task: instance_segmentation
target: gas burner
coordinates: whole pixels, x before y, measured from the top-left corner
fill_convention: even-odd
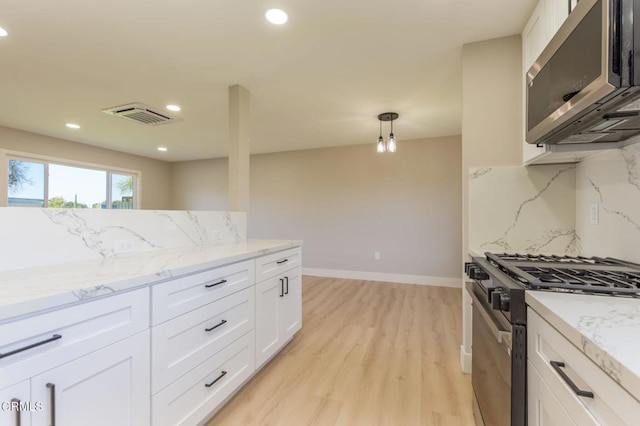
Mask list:
[[[545,283],[561,283],[564,281],[550,274],[540,274],[538,277],[540,281],[544,282]]]

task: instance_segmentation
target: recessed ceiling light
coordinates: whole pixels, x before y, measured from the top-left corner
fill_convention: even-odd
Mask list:
[[[8,35],[8,32],[4,29],[0,27],[0,37],[3,37]]]
[[[72,123],[68,123],[67,122],[66,127],[73,129],[80,129],[80,126],[78,124]]]
[[[165,147],[158,147],[157,150],[162,152],[166,152],[168,149]]]
[[[181,110],[181,107],[177,105],[170,104],[166,106],[167,109],[171,111],[176,111],[176,112]]]
[[[287,13],[282,10],[278,9],[271,9],[266,12],[266,19],[270,22],[277,25],[281,25],[287,22],[288,18]]]

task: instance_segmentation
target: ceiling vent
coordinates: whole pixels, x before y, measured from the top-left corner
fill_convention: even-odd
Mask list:
[[[129,104],[102,110],[102,112],[146,125],[154,126],[164,124],[181,121],[181,119],[173,117],[166,113],[143,104],[139,103]]]

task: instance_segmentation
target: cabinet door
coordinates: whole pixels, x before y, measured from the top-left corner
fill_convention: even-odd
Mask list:
[[[553,24],[553,28],[552,33],[550,38],[552,38],[567,18],[569,14],[569,6],[570,0],[546,0],[551,1],[552,5],[549,9],[552,13],[551,12],[550,18]]]
[[[568,426],[576,424],[568,414],[561,404],[537,372],[534,366],[528,361],[527,379],[528,393],[528,426]]]
[[[32,378],[32,401],[44,401],[44,410],[34,412],[32,418],[34,424],[43,425],[54,424],[68,426],[142,426],[150,424],[150,381],[149,332],[145,331]]]
[[[280,310],[282,331],[282,337],[283,343],[294,335],[301,328],[302,322],[302,309],[301,311],[302,300],[301,296],[302,292],[301,281],[302,281],[301,268],[297,268],[284,273],[285,287],[284,296],[281,300],[281,306]]]
[[[545,0],[540,0],[533,12],[529,20],[522,33],[523,45],[524,73],[526,73],[544,49],[551,37],[552,29],[552,24],[549,20],[546,11],[547,5]]]
[[[31,411],[35,411],[43,408],[42,403],[37,403],[30,398],[30,385],[28,379],[10,387],[0,390],[0,404],[3,404],[0,408],[0,425],[7,426],[27,426],[31,425]]]
[[[279,313],[281,304],[280,300],[284,298],[284,279],[276,276],[260,283],[255,286],[256,294],[256,366],[259,367],[268,359],[280,348],[282,339],[281,334],[282,327],[280,324],[281,315]]]

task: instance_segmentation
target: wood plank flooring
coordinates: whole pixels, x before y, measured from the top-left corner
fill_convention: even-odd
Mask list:
[[[370,426],[379,425],[402,426],[425,425],[442,426],[473,425],[470,376],[462,373],[459,366],[459,348],[461,337],[461,289],[311,277],[305,276],[303,280],[303,327],[290,344],[268,364],[209,422],[207,426],[273,425],[294,426],[308,425],[321,426]]]

